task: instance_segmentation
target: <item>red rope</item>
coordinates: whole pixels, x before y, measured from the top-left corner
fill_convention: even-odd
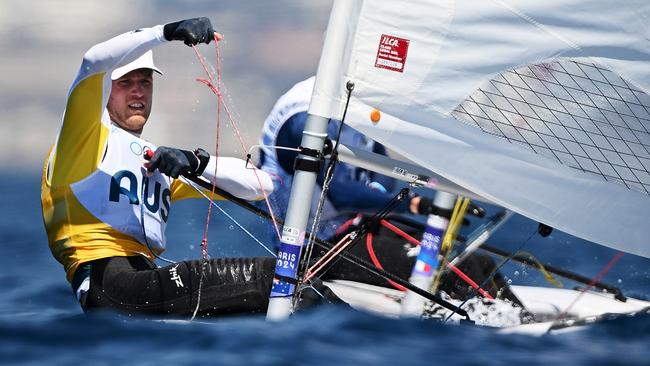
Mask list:
[[[308,269],[303,282],[308,282],[312,278],[330,262],[335,257],[348,246],[352,243],[352,240],[348,240],[352,233],[348,233],[335,245],[328,251],[313,265]]]
[[[420,245],[420,241],[414,238],[396,226],[385,220],[381,220],[380,222],[382,226],[386,227],[387,228],[402,237],[408,241],[412,244],[418,246]]]
[[[212,209],[212,203],[214,199],[216,186],[216,182],[218,163],[219,142],[220,130],[221,106],[222,101],[220,93],[216,93],[218,102],[217,105],[216,133],[215,150],[215,161],[214,178],[212,184],[212,188],[210,196],[210,202],[207,213],[203,237],[201,243],[202,259],[208,259],[209,255],[208,244],[208,235]],[[217,85],[220,85],[221,79],[221,61],[219,43],[219,39],[215,33],[214,39],[215,41],[217,68]],[[207,73],[207,68],[204,61],[197,48],[194,45],[193,48],[204,68]],[[217,88],[209,81],[212,90],[216,92]],[[208,75],[210,77],[209,72]]]
[[[374,252],[374,247],[373,249],[372,242],[373,238],[372,233],[368,233],[366,237],[366,244],[367,250],[374,265],[378,268],[383,270],[383,268],[381,264],[376,256]],[[389,279],[386,280],[392,285],[392,286],[401,291],[405,291],[408,290],[404,287],[400,285]]]
[[[458,268],[448,263],[448,265],[452,271],[458,275],[461,279],[471,286],[476,290],[483,296],[489,299],[493,300],[492,296],[484,290],[478,286],[479,285]],[[387,228],[400,236],[412,244],[418,246],[420,245],[420,241],[416,239],[396,226],[385,220],[380,220],[381,225]],[[367,244],[369,255],[373,258],[374,256],[373,263],[379,268],[381,268],[381,265],[378,260],[375,262],[376,258],[374,252],[375,251],[371,252],[371,244]],[[398,286],[400,285],[394,284]]]
[[[624,252],[618,252],[605,266],[598,274],[588,285],[587,287],[580,290],[580,293],[572,303],[561,313],[557,316],[556,320],[561,319],[566,316],[569,310],[578,302],[581,297],[595,285],[595,283],[599,282],[602,276],[611,269],[612,266],[623,256]]]
[[[221,59],[219,45],[219,40],[222,39],[215,34],[215,44],[217,56],[217,77],[218,79],[216,85],[208,68],[204,57],[202,56],[197,47],[193,46],[193,48],[208,78],[197,78],[196,80],[208,86],[213,93],[218,96],[218,117],[220,114],[220,107],[223,106],[232,127],[244,151],[248,151],[236,122],[227,104],[223,100],[223,95],[220,89],[221,85]],[[272,219],[277,236],[281,239],[281,234],[266,191],[262,189],[262,193]],[[261,190],[262,184],[256,167],[252,163],[251,165]]]
[[[481,295],[491,300],[495,299],[487,292],[481,288],[480,289],[479,285],[475,282],[457,267],[451,263],[447,263],[448,267],[456,274],[473,288],[478,291]]]
[[[355,217],[351,218],[345,222],[336,230],[335,235],[339,235],[347,230],[355,221],[356,220],[360,219],[362,216],[361,214],[357,214]]]

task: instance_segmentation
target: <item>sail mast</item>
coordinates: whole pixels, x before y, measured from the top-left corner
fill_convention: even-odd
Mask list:
[[[318,172],[319,157],[301,153],[296,160],[302,162],[297,165],[291,190],[274,277],[267,314],[268,320],[279,320],[287,318],[291,313],[292,298],[296,290],[297,270],[310,211],[311,203]],[[361,6],[361,1],[334,1],[316,78],[314,90],[319,90],[331,96],[339,95],[346,85],[339,82],[349,34],[353,32],[350,20],[353,16],[355,8]],[[301,145],[306,151],[317,152],[322,151],[327,132],[329,117],[324,111],[329,110],[327,99],[312,98],[308,117],[302,139]]]

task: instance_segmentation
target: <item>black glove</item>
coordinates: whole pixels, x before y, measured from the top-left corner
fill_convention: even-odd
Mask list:
[[[183,41],[187,46],[203,43],[209,44],[214,38],[214,31],[211,23],[209,19],[205,17],[182,20],[177,22],[169,23],[164,25],[164,36],[167,41],[178,40]]]
[[[159,147],[152,156],[147,165],[147,171],[152,172],[157,169],[162,173],[173,178],[178,178],[179,175],[189,176],[198,176],[202,174],[208,164],[210,156],[205,150],[198,149],[194,152],[167,147]]]
[[[420,199],[418,206],[418,213],[423,215],[427,215],[433,212],[434,210],[433,204],[433,200],[432,199],[427,197],[421,196]]]

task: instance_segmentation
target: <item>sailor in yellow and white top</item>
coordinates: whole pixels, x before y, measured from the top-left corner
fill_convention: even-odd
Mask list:
[[[208,18],[196,18],[132,31],[98,44],[87,51],[69,93],[62,126],[45,164],[42,182],[42,201],[43,217],[52,254],[63,266],[84,310],[96,308],[112,308],[127,312],[167,313],[186,314],[194,310],[200,273],[199,261],[180,262],[166,268],[157,268],[153,263],[153,256],[165,250],[165,229],[173,200],[199,196],[195,189],[176,179],[180,175],[201,175],[237,197],[250,200],[261,199],[264,191],[272,191],[271,179],[265,172],[257,172],[260,180],[242,159],[222,157],[216,158],[199,149],[194,152],[157,146],[139,137],[152,109],[153,72],[162,73],[154,64],[151,49],[177,39],[188,45],[210,42],[216,34]],[[274,264],[273,258],[215,259],[208,263],[200,311],[218,313],[265,310]],[[144,155],[147,150],[157,151],[150,162],[145,162]],[[214,177],[216,163],[219,173]]]

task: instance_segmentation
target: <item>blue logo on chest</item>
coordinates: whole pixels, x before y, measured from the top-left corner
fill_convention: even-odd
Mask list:
[[[119,202],[121,194],[128,198],[130,204],[139,205],[140,201],[138,195],[138,181],[134,173],[128,170],[121,170],[114,174],[111,179],[109,194],[109,200],[113,202]],[[150,181],[149,177],[143,175],[142,180],[144,186],[143,191],[144,205],[149,212],[156,214],[160,209],[160,215],[164,222],[167,222],[170,208],[171,195],[170,191],[167,187],[161,191],[161,183],[156,181],[154,185],[152,198],[149,193],[150,187]],[[128,188],[121,186],[126,179]]]

